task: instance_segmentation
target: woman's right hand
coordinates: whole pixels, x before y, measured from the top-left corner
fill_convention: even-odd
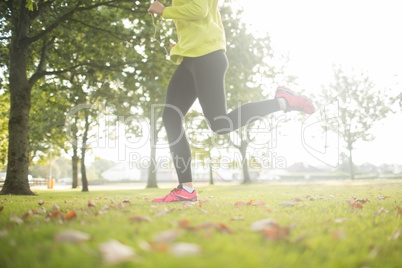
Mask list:
[[[162,15],[165,8],[163,4],[158,1],[156,1],[152,3],[148,10],[148,13],[153,14]]]

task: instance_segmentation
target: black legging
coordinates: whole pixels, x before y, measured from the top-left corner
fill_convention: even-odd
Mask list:
[[[184,117],[197,98],[202,108],[205,117],[211,129],[216,133],[221,134],[225,134],[237,129],[253,121],[269,114],[281,110],[278,101],[274,99],[244,104],[227,114],[225,91],[225,75],[228,65],[228,61],[224,51],[217,51],[203,56],[193,58],[185,57],[173,75],[167,90],[166,105],[164,108],[163,121],[167,132],[167,136],[174,163],[180,184],[188,182],[192,182],[191,163],[191,153],[189,144],[183,126]]]

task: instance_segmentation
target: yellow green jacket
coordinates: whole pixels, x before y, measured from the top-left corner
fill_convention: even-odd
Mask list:
[[[172,6],[165,8],[162,16],[166,19],[173,19],[176,28],[178,40],[177,44],[172,48],[170,54],[172,62],[179,65],[184,57],[197,57],[205,55],[218,50],[226,50],[225,32],[222,23],[220,14],[218,10],[218,0],[173,0]]]

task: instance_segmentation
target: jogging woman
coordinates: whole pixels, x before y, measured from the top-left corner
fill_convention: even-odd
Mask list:
[[[184,117],[197,98],[198,99],[206,119],[213,132],[220,134],[225,134],[244,126],[249,123],[255,118],[262,117],[277,111],[301,111],[311,115],[315,110],[313,105],[306,97],[297,95],[287,88],[278,87],[274,99],[244,104],[231,112],[227,112],[225,92],[225,74],[228,67],[228,61],[225,53],[226,49],[225,33],[218,8],[218,0],[173,0],[172,6],[166,7],[158,1],[153,2],[148,11],[151,14],[161,15],[165,19],[173,19],[176,28],[178,40],[176,45],[170,51],[171,61],[178,66],[172,77],[167,90],[166,103],[163,114],[163,122],[165,127],[170,148],[179,182],[178,186],[165,196],[153,199],[153,202],[197,201],[197,193],[193,186],[191,166],[191,150],[183,126]]]

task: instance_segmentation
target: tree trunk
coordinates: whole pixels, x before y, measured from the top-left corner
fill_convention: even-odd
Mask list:
[[[355,179],[354,166],[352,155],[352,151],[353,150],[349,149],[349,166],[350,176],[351,180],[354,180]]]
[[[78,187],[78,164],[79,160],[78,153],[78,144],[76,144],[72,143],[73,150],[72,163],[72,188],[75,189]],[[76,142],[78,137],[77,136],[78,131],[77,124],[77,118],[75,118],[74,124],[72,127],[72,131],[73,140]]]
[[[212,164],[209,164],[209,172],[210,182],[209,180],[210,185],[214,185],[213,171]]]
[[[72,188],[74,189],[78,187],[78,161],[79,163],[78,151],[77,147],[73,147],[72,167]]]
[[[154,134],[151,130],[151,153],[150,157],[151,161],[150,166],[148,171],[148,175],[147,184],[146,188],[156,188],[158,187],[157,182],[157,170],[155,162],[156,160],[156,147],[154,139],[152,137]]]
[[[86,174],[85,158],[87,146],[88,137],[89,127],[89,115],[85,109],[85,129],[83,135],[82,141],[81,156],[81,172],[82,188],[82,192],[87,192],[89,191],[88,186],[88,182]]]
[[[27,75],[27,60],[29,44],[24,41],[28,34],[29,26],[28,21],[20,20],[18,27],[13,34],[10,49],[9,79],[10,85],[10,100],[9,131],[8,159],[6,179],[0,194],[35,195],[30,189],[28,179],[29,157],[29,115],[31,103],[31,92],[32,86],[28,80]]]
[[[242,157],[242,162],[243,180],[242,184],[248,184],[252,183],[249,172],[247,157],[246,151],[247,153],[247,148],[248,144],[247,143],[242,141],[240,150]]]
[[[242,154],[242,163],[243,179],[243,184],[248,184],[252,183],[249,172],[247,160],[247,156]]]
[[[156,148],[157,138],[156,123],[154,119],[153,121],[151,116],[150,125],[150,147],[151,151],[150,158],[151,163],[148,171],[148,175],[147,184],[146,188],[157,188],[157,181],[156,154]]]

